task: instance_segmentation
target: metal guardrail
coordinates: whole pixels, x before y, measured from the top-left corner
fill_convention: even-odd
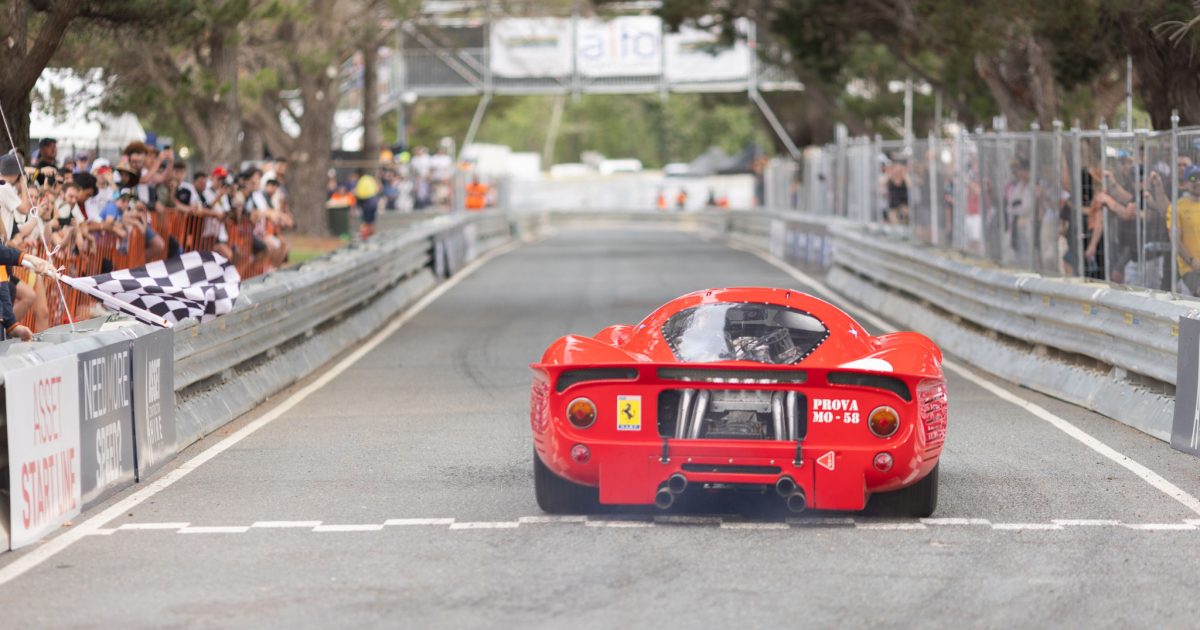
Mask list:
[[[1166,383],[1175,385],[1179,318],[1200,316],[1200,303],[1161,292],[1112,287],[1106,283],[1076,279],[1045,278],[1036,274],[984,267],[951,252],[883,238],[857,227],[834,227],[835,264],[888,287],[892,287],[958,317],[1019,340],[1082,356]]]

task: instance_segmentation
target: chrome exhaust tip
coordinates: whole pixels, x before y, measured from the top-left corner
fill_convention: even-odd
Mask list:
[[[674,494],[680,494],[684,492],[688,485],[688,481],[686,477],[680,473],[676,473],[669,478],[667,482],[667,489]]]
[[[807,507],[806,495],[802,489],[797,488],[795,492],[786,498],[786,507],[793,513],[801,513],[805,511]]]
[[[675,500],[675,494],[671,492],[669,488],[663,487],[658,490],[655,497],[655,505],[659,508],[663,510],[669,509],[673,504]]]
[[[779,478],[775,486],[775,490],[779,496],[786,499],[794,493],[797,489],[797,485],[791,477],[787,476],[784,476]]]

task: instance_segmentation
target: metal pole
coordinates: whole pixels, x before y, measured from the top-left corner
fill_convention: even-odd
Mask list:
[[[1135,206],[1136,210],[1135,223],[1138,271],[1141,286],[1147,287],[1147,282],[1145,252],[1145,227],[1146,205],[1143,197],[1144,183],[1143,179],[1147,174],[1146,169],[1152,166],[1145,161],[1145,136],[1139,132],[1134,134],[1133,157],[1135,164],[1145,165],[1145,168],[1139,168],[1135,166],[1133,181]]]
[[[1171,174],[1170,191],[1171,200],[1169,209],[1171,229],[1170,282],[1170,291],[1174,293],[1177,289],[1177,280],[1179,276],[1178,259],[1178,242],[1180,233],[1178,207],[1178,183],[1180,174],[1178,170],[1179,145],[1178,140],[1178,130],[1179,116],[1177,110],[1173,110],[1171,117],[1171,159],[1170,170]]]
[[[1072,156],[1073,170],[1071,174],[1073,210],[1073,216],[1076,226],[1076,272],[1079,277],[1084,277],[1086,273],[1086,262],[1084,256],[1085,247],[1083,215],[1082,188],[1082,180],[1084,169],[1082,162],[1081,140],[1078,119],[1071,130]],[[1095,182],[1093,182],[1093,196],[1095,193]]]
[[[1133,67],[1132,56],[1127,53],[1126,66],[1126,80],[1125,99],[1126,103],[1125,110],[1125,130],[1132,132],[1133,128]]]
[[[1110,254],[1113,235],[1109,223],[1109,210],[1108,205],[1104,203],[1102,219],[1104,247],[1104,269],[1103,277],[1105,281],[1110,281],[1110,269],[1113,261]],[[1107,158],[1106,154],[1108,141],[1107,134],[1107,123],[1102,119],[1100,124],[1101,140],[1100,152],[1101,164],[1100,174],[1101,180],[1100,190],[1107,196],[1108,192],[1107,185]],[[1096,186],[1093,182],[1093,191]]]
[[[930,187],[930,244],[935,246],[939,245],[939,218],[940,198],[938,171],[940,164],[940,144],[937,134],[930,132],[928,145],[929,153],[927,160],[929,169]]]
[[[913,137],[913,87],[911,78],[905,78],[904,97],[904,137],[906,149],[910,151]]]
[[[1029,241],[1025,246],[1028,253],[1027,269],[1034,271],[1039,269],[1038,258],[1040,251],[1040,231],[1041,197],[1038,193],[1039,170],[1038,149],[1038,139],[1037,135],[1039,128],[1038,122],[1034,121],[1030,135],[1029,148],[1030,185],[1033,186],[1033,206],[1029,208],[1027,217],[1028,227],[1026,231]],[[1018,232],[1018,238],[1022,235]]]
[[[1061,195],[1063,191],[1062,174],[1061,170],[1064,165],[1063,160],[1063,149],[1062,134],[1063,124],[1061,120],[1054,119],[1052,123],[1053,131],[1053,146],[1052,150],[1054,163],[1052,174],[1055,193],[1052,198],[1052,203],[1056,204],[1054,216],[1058,217],[1062,202]],[[1054,266],[1053,271],[1054,275],[1062,275],[1062,264],[1064,252],[1058,250],[1059,239],[1055,238]],[[1055,225],[1059,224],[1060,219],[1055,221]]]

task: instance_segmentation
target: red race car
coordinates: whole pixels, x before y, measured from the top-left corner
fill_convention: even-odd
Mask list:
[[[549,513],[584,513],[602,504],[654,504],[666,510],[685,492],[747,491],[778,495],[794,513],[807,509],[860,511],[874,494],[887,512],[916,517],[932,515],[937,503],[937,466],[947,428],[947,398],[940,351],[928,338],[908,331],[875,337],[837,307],[800,291],[765,288],[726,288],[695,292],[667,303],[635,326],[614,325],[591,337],[570,335],[553,342],[533,369],[531,404],[536,496],[540,508]]]

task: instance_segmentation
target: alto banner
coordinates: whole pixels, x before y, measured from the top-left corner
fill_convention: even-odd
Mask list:
[[[570,20],[561,18],[505,18],[492,23],[490,34],[490,67],[494,76],[505,78],[541,78],[560,77],[570,75],[572,49]]]
[[[94,350],[78,355],[81,421],[79,430],[81,449],[81,482],[83,505],[87,507],[99,501],[110,492],[133,483],[135,478],[131,368],[131,348],[127,341]]]
[[[742,82],[747,81],[751,71],[751,51],[743,35],[748,31],[746,19],[739,19],[735,24],[738,36],[733,44],[724,44],[719,41],[718,29],[707,30],[684,26],[676,33],[670,33],[665,36],[665,75],[669,83],[689,83]]]
[[[577,25],[577,44],[576,49],[577,71],[581,76],[594,78],[611,77],[656,76],[662,72],[662,22],[657,16],[625,16],[608,20],[594,19],[580,20]]]
[[[4,374],[7,422],[9,483],[10,542],[13,549],[35,542],[81,512],[81,463],[79,393],[77,357],[71,356]]]
[[[162,329],[134,340],[132,352],[133,368],[133,406],[136,465],[138,479],[143,480],[163,463],[175,455],[178,450],[174,402],[173,358],[174,348],[173,330]]]

